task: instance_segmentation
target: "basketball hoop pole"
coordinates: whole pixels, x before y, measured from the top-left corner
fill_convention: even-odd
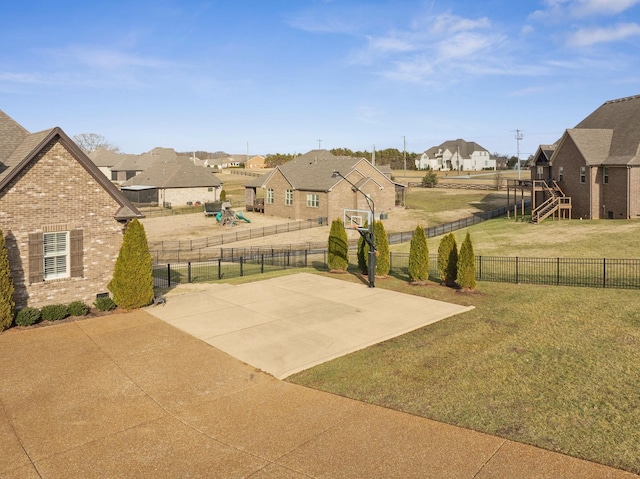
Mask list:
[[[364,196],[367,204],[371,212],[371,220],[366,231],[362,231],[359,227],[358,231],[369,246],[368,261],[368,288],[375,288],[376,251],[374,230],[375,214],[375,206],[374,201],[359,188],[338,171],[334,170],[331,178],[341,178],[351,185],[354,192],[359,192]]]

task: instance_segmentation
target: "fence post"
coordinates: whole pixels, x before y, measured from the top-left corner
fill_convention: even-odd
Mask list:
[[[219,258],[218,261],[218,279],[219,281],[222,277],[221,268],[222,258]]]
[[[603,288],[606,288],[606,258],[603,258]]]
[[[557,268],[556,277],[557,275],[556,284],[559,285],[560,283],[560,258],[557,258]]]
[[[264,273],[264,254],[261,254],[261,273]]]
[[[478,280],[482,280],[482,255],[478,256]]]
[[[308,265],[308,249],[305,249],[304,252],[304,267],[306,268]]]
[[[171,268],[169,262],[167,265],[167,280],[168,286],[166,287],[170,288],[171,286]]]
[[[518,284],[518,272],[519,274],[518,267],[519,269],[518,257],[515,257],[515,283]]]
[[[188,271],[188,281],[186,282],[190,283],[192,282],[191,271],[191,262],[189,262],[187,263]]]
[[[240,260],[240,275],[242,278],[243,274],[243,258],[241,255]]]

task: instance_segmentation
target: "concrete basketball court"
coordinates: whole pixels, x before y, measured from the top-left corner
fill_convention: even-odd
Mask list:
[[[166,295],[166,304],[146,308],[147,312],[196,337],[242,361],[281,379],[324,362],[403,334],[451,316],[468,311],[472,308],[381,289],[307,273],[301,273],[239,285],[219,284],[180,285]]]

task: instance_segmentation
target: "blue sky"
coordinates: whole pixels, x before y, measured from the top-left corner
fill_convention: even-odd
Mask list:
[[[462,0],[458,1],[378,0],[235,0],[215,1],[139,0],[99,2],[62,0],[4,2],[0,19],[0,108],[32,132],[60,125],[69,135],[97,132],[127,153],[141,153],[157,146],[253,154],[305,152],[312,149],[346,147],[354,150],[395,148],[418,152],[456,137],[479,143],[493,153],[516,154],[515,129],[522,130],[521,158],[534,153],[539,144],[553,142],[607,100],[640,94],[640,0]]]

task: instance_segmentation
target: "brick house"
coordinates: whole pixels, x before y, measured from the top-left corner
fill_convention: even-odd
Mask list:
[[[222,188],[222,183],[214,173],[212,169],[195,165],[189,158],[179,157],[173,160],[161,163],[156,163],[123,183],[121,188],[123,193],[133,202],[137,204],[156,204],[168,206],[174,206],[219,201]],[[136,200],[142,190],[147,198],[144,202]]]
[[[264,190],[264,215],[300,220],[326,218],[330,222],[336,218],[342,219],[344,208],[369,210],[366,199],[363,194],[353,190],[352,186],[342,178],[333,176],[333,171],[338,171],[354,184],[374,202],[376,215],[393,209],[396,204],[396,188],[400,187],[381,171],[364,158],[336,157],[326,150],[313,150],[276,168],[271,172],[247,184],[245,189],[247,205],[255,203],[257,187]]]
[[[549,199],[551,189],[571,200],[571,218],[598,219],[628,219],[640,217],[640,95],[606,102],[572,129],[567,129],[559,140],[553,145],[541,145],[534,157],[531,167],[532,193],[534,201],[538,204]],[[542,184],[542,188],[535,185]]]
[[[15,290],[14,298],[18,308],[28,305],[36,307],[79,300],[92,304],[98,294],[106,292],[122,242],[123,230],[130,219],[143,216],[138,211],[65,133],[58,127],[36,133],[30,133],[0,110],[0,228],[5,237]]]

